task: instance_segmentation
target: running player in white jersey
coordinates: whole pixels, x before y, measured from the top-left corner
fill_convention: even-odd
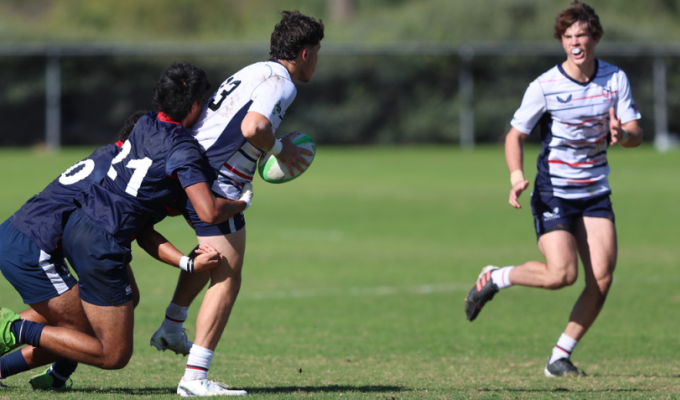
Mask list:
[[[617,256],[617,244],[613,210],[609,197],[611,191],[607,179],[609,168],[606,155],[608,146],[616,144],[629,148],[640,146],[643,132],[638,124],[640,114],[633,100],[626,74],[618,68],[595,58],[594,49],[603,33],[598,17],[591,7],[574,0],[571,7],[558,14],[553,32],[566,52],[567,59],[542,75],[529,85],[520,107],[515,114],[505,141],[505,155],[511,178],[510,205],[520,209],[518,198],[529,185],[523,174],[523,143],[536,125],[541,123],[543,147],[538,159],[538,170],[531,202],[539,249],[547,261],[529,261],[519,265],[500,268],[491,266],[484,268],[466,300],[466,314],[470,321],[475,319],[483,306],[501,289],[518,285],[556,290],[573,284],[577,279],[579,255],[584,267],[586,286],[573,308],[566,328],[556,344],[544,370],[546,377],[585,375],[571,363],[570,356],[578,342],[592,325],[602,308],[611,284]]]
[[[289,169],[301,169],[302,164],[309,165],[301,155],[311,153],[294,145],[288,135],[278,140],[274,134],[297,93],[293,81],[308,82],[314,73],[321,41],[324,35],[323,23],[298,12],[283,11],[281,21],[277,24],[271,37],[269,61],[249,65],[224,81],[203,108],[198,120],[191,132],[198,140],[203,152],[218,176],[212,187],[214,194],[229,199],[238,199],[243,189],[252,181],[258,159],[266,152],[273,155]],[[205,274],[181,274],[172,302],[167,308],[164,322],[151,338],[151,344],[161,350],[170,349],[181,355],[189,352],[186,370],[178,386],[178,393],[182,395],[207,396],[232,394],[223,385],[207,380],[207,374],[216,347],[227,322],[241,285],[241,273],[245,251],[246,236],[244,215],[240,213],[222,224],[208,225],[197,218],[192,206],[189,202],[186,208],[200,244],[208,244],[221,253],[220,265]],[[195,343],[188,342],[182,332],[182,324],[186,319],[189,305],[209,279],[210,285],[202,302],[196,325]]]

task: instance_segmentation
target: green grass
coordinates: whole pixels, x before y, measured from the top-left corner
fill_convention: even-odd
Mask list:
[[[680,289],[678,233],[680,186],[678,153],[657,154],[648,146],[630,151],[614,147],[610,152],[612,199],[616,211],[620,252],[614,285],[601,316],[574,353],[573,360],[591,376],[584,379],[547,379],[541,374],[546,359],[565,325],[573,303],[583,287],[583,277],[572,287],[553,292],[517,287],[501,292],[473,324],[465,321],[463,299],[483,265],[511,265],[538,258],[527,195],[522,198],[523,210],[516,211],[507,204],[509,184],[501,147],[481,147],[470,153],[444,146],[405,148],[320,148],[312,168],[301,179],[278,186],[256,181],[253,206],[247,213],[248,244],[242,292],[210,369],[210,377],[250,391],[251,398],[452,399],[532,399],[555,398],[583,399],[680,398],[679,321]],[[172,398],[186,358],[154,351],[147,342],[162,320],[178,271],[154,261],[135,247],[133,265],[143,298],[136,312],[135,351],[129,366],[117,372],[79,366],[73,392],[61,394],[33,393],[27,383],[34,371],[5,379],[10,388],[0,392],[0,399],[75,399]],[[88,149],[68,149],[55,157],[21,150],[0,150],[0,218],[5,219],[67,166],[88,153]],[[167,219],[157,228],[186,252],[196,243],[191,230],[180,219]],[[21,300],[6,281],[0,280],[1,305],[22,310]],[[527,149],[527,176],[531,176],[538,148]],[[188,328],[193,331],[197,307],[191,308]]]

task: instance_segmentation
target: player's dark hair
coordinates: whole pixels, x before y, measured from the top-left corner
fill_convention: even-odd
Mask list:
[[[172,119],[173,121],[180,122],[185,119],[191,109],[193,103],[203,98],[204,94],[210,87],[207,75],[203,70],[191,64],[182,62],[175,62],[163,72],[159,80],[154,86],[152,96],[152,101],[155,111],[162,112]]]
[[[589,32],[593,38],[598,42],[604,33],[598,16],[595,12],[593,8],[588,5],[577,0],[572,0],[572,7],[569,8],[562,11],[557,15],[554,27],[554,37],[559,40],[561,39],[567,29],[575,23],[582,23],[586,25]]]
[[[146,110],[138,110],[127,118],[122,127],[119,131],[118,136],[118,141],[125,142],[129,136],[140,117],[150,112]]]
[[[281,11],[283,18],[275,27],[270,39],[270,56],[277,59],[284,60],[294,60],[305,46],[315,47],[324,37],[324,26],[322,20],[317,20],[311,17],[306,16],[297,11]]]

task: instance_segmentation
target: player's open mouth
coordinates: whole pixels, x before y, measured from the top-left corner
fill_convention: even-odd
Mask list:
[[[575,56],[576,58],[580,58],[583,54],[583,50],[579,48],[574,48],[572,49],[571,50],[571,54]]]

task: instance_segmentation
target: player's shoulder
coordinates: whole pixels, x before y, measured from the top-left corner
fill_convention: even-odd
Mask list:
[[[620,75],[625,75],[624,71],[620,67],[598,59],[597,61],[598,65],[597,77],[604,77]]]
[[[92,154],[86,158],[92,159],[96,161],[102,159],[106,159],[115,157],[121,150],[119,146],[112,144],[108,144],[94,150]]]
[[[541,86],[548,86],[568,79],[561,70],[560,64],[557,64],[537,77],[532,83],[537,84]]]
[[[274,59],[269,60],[252,64],[244,68],[234,76],[243,79],[250,79],[262,81],[265,81],[269,79],[275,79],[290,82],[291,86],[293,84],[288,71],[281,63]]]

